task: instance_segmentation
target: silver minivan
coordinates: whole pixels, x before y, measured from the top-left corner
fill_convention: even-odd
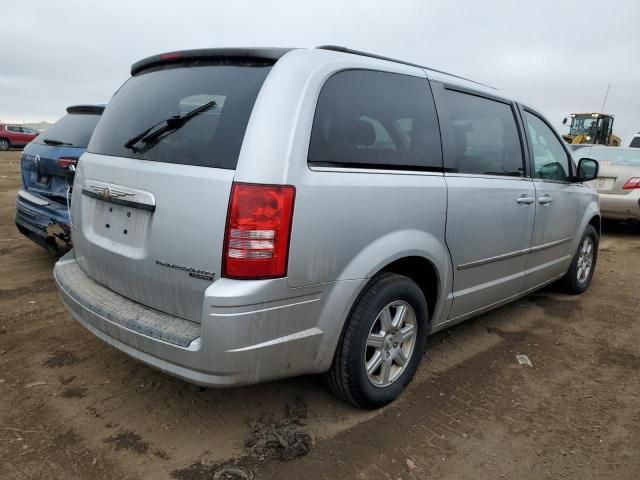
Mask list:
[[[151,57],[132,65],[132,76],[111,99],[76,170],[71,212],[74,250],[57,262],[54,273],[62,300],[73,316],[93,334],[131,356],[168,373],[203,386],[235,386],[309,373],[325,373],[330,388],[341,398],[363,408],[380,407],[397,397],[411,380],[421,360],[428,335],[559,280],[569,293],[581,293],[589,286],[596,263],[600,221],[597,193],[583,183],[597,177],[598,163],[585,158],[576,166],[563,140],[539,113],[481,84],[429,68],[340,47],[321,47],[313,49],[215,49],[174,52]]]

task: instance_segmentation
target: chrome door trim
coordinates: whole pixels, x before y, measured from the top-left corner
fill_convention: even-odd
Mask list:
[[[541,245],[532,247],[528,250],[532,253],[549,248],[569,242],[573,240],[574,238],[573,236],[558,240]]]
[[[507,253],[463,264],[457,265],[457,270],[462,270],[479,266],[507,259],[526,254],[536,252],[572,241],[574,237],[568,237],[563,239],[517,251]]]

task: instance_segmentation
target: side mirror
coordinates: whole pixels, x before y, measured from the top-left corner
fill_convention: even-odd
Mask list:
[[[567,120],[568,120],[566,116],[565,118],[563,118],[562,124],[565,125],[567,124]]]
[[[599,164],[596,160],[588,158],[581,158],[578,164],[577,173],[575,180],[577,182],[588,182],[597,178],[599,171]]]

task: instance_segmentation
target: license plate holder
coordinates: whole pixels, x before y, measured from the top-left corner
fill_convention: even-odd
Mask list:
[[[615,181],[615,179],[606,177],[599,177],[594,180],[592,185],[596,190],[601,191],[607,191],[612,189],[614,185]]]

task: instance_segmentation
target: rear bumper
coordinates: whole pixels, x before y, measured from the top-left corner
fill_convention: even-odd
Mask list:
[[[234,292],[242,291],[236,281],[218,280],[206,291],[203,318],[200,324],[156,311],[132,301],[95,282],[80,270],[72,251],[55,264],[54,275],[61,298],[71,315],[97,337],[134,358],[172,375],[202,386],[222,387],[249,384],[307,373],[315,373],[327,370],[343,324],[336,317],[323,312],[322,294],[318,292],[271,302],[240,306],[216,306],[233,303]],[[322,317],[334,319],[324,328]],[[228,293],[220,303],[223,289]],[[218,285],[227,281],[228,285]]]
[[[625,195],[613,194],[599,194],[601,215],[605,218],[621,220],[640,220],[640,189],[636,189]]]
[[[71,248],[70,233],[70,221],[67,207],[22,189],[18,193],[16,201],[16,213],[15,222],[22,233],[42,247],[63,252]]]

